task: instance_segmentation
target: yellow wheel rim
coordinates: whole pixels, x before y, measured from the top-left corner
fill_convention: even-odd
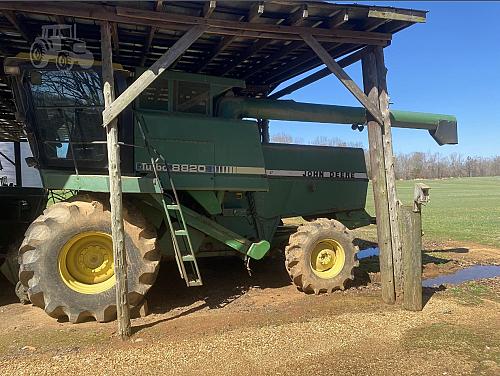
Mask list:
[[[345,252],[342,246],[336,241],[332,239],[324,239],[316,244],[311,254],[311,266],[314,273],[319,277],[325,279],[329,279],[339,275],[345,264]]]
[[[73,237],[64,245],[59,254],[58,259],[58,263],[60,275],[65,284],[74,291],[84,294],[96,294],[104,291],[114,286],[115,282],[112,240],[111,236],[107,233],[94,231],[79,233]]]

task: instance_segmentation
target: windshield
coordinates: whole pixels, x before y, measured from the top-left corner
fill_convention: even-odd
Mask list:
[[[43,146],[45,157],[54,160],[70,160],[74,163],[80,161],[100,161],[104,159],[106,152],[104,142],[106,138],[102,124],[103,98],[100,74],[93,70],[57,70],[53,71],[42,70],[38,72],[40,78],[32,81],[31,88],[39,138]]]

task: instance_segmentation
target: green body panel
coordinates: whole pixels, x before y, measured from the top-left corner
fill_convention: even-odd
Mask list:
[[[217,196],[216,192],[212,191],[201,191],[193,190],[188,192],[208,213],[212,215],[219,214],[222,212],[221,201]]]
[[[363,149],[357,148],[330,147],[276,144],[267,144],[263,146],[267,170],[278,170],[309,171],[311,176],[302,177],[278,176],[269,175],[270,190],[266,193],[255,193],[255,200],[258,214],[267,218],[275,216],[288,217],[326,214],[342,211],[364,209],[368,180]],[[331,179],[319,176],[328,171],[337,173],[358,174],[356,179]]]
[[[109,192],[109,177],[106,175],[77,175],[70,171],[46,170],[40,170],[41,179],[44,187],[50,189],[63,189],[80,191],[103,192]],[[159,188],[152,177],[140,176],[122,176],[122,191],[125,193],[160,193]]]
[[[177,189],[182,190],[198,190],[267,191],[268,185],[265,177],[263,153],[256,122],[184,115],[173,115],[167,112],[151,111],[139,111],[136,116],[141,125],[145,130],[150,144],[172,165],[172,171],[176,172],[174,182]],[[139,146],[135,151],[134,159],[137,171],[151,173],[151,158],[144,146],[140,130],[136,128],[135,135],[135,144]],[[246,169],[251,173],[246,174],[245,170],[240,173],[230,173],[228,168],[233,166]]]

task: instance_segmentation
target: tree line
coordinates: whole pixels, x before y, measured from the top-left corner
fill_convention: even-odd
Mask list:
[[[486,157],[467,156],[457,153],[452,153],[448,155],[444,155],[437,153],[411,152],[413,153],[400,153],[395,155],[395,168],[396,178],[406,180],[422,178],[423,179],[436,179],[454,177],[470,177],[493,176],[500,176],[500,156]],[[322,146],[354,147],[363,148],[365,151],[365,158],[369,175],[370,175],[369,157],[368,150],[366,150],[361,142],[346,142],[337,137],[333,137],[318,136],[306,144]],[[285,133],[279,133],[271,136],[271,142],[295,144],[304,144],[303,140],[299,138],[295,138]]]

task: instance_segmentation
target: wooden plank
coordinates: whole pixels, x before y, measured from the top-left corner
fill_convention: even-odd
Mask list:
[[[14,11],[10,11],[6,10],[7,11],[2,11],[3,14],[11,24],[15,27],[22,37],[30,43],[33,43],[33,38],[31,34],[27,28],[20,22],[17,16]]]
[[[204,33],[204,26],[194,26],[191,30],[186,33],[164,54],[147,70],[139,77],[116,99],[103,111],[103,125],[106,126],[114,119],[146,88],[165,70],[179,58],[184,52],[188,48]]]
[[[113,52],[116,54],[118,54],[120,49],[119,46],[119,40],[117,23],[115,22],[114,22],[110,24],[111,26],[111,32],[112,40]]]
[[[395,296],[391,236],[390,229],[388,200],[386,188],[384,154],[381,126],[368,113],[368,135],[371,176],[375,206],[377,225],[377,234],[379,250],[379,258],[382,288],[382,298],[385,303],[391,304],[395,304]],[[362,63],[364,90],[370,100],[373,104],[378,106],[379,101],[378,94],[378,81],[376,63],[374,54],[372,52],[365,55],[362,59]]]
[[[251,56],[267,46],[272,42],[272,40],[266,39],[262,39],[255,43],[248,49],[217,71],[218,75],[226,74],[230,72],[240,64]],[[301,24],[308,18],[308,11],[306,5],[299,7],[301,8],[290,15],[284,22],[284,24],[293,26]]]
[[[60,4],[39,1],[27,3],[9,2],[0,2],[0,10],[10,10],[42,14],[66,16],[147,26],[163,27],[172,30],[184,31],[195,25],[205,25],[207,33],[230,35],[247,35],[257,38],[299,40],[301,34],[307,33],[316,36],[318,40],[332,41],[336,38],[353,40],[363,44],[370,44],[391,41],[392,35],[388,33],[380,33],[359,31],[292,26],[232,21],[211,18],[207,19],[200,17],[175,14],[162,13],[149,10],[143,10],[118,6],[118,7],[84,3],[75,3],[67,2]]]
[[[401,206],[399,212],[399,216],[402,229],[401,233],[402,237],[403,251],[403,273],[404,277],[403,304],[403,308],[413,311],[421,311],[423,307],[422,286],[422,250],[421,227],[421,212],[413,212],[413,206]]]
[[[22,187],[22,162],[23,164],[21,157],[21,146],[19,141],[13,143],[14,149],[14,163],[16,182],[16,186]]]
[[[211,0],[207,2],[206,2],[203,9],[203,17],[205,18],[209,18],[215,10],[216,6],[216,2],[215,0]]]
[[[354,40],[371,41],[388,41],[392,39],[392,34],[371,32],[336,29],[329,29],[294,26],[279,25],[260,23],[243,22],[222,20],[218,19],[206,19],[199,17],[180,15],[159,14],[154,12],[120,7],[116,7],[116,15],[121,16],[128,17],[132,19],[143,19],[151,21],[160,21],[169,22],[173,24],[198,25],[203,25],[207,27],[207,32],[222,33],[237,33],[235,35],[240,35],[241,31],[262,33],[264,35],[277,34],[283,36],[287,36],[291,38],[295,35],[308,34],[318,37],[337,38],[345,38]]]
[[[380,18],[388,20],[396,20],[409,22],[414,23],[426,23],[426,17],[422,15],[422,11],[417,11],[414,13],[411,11],[397,10],[399,11],[383,11],[375,9],[370,9],[368,13],[368,18]]]
[[[146,40],[144,44],[143,53],[139,64],[142,68],[144,66],[147,59],[147,56],[150,50],[154,36],[158,28],[150,26],[148,29],[148,34],[146,38]],[[155,11],[160,11],[162,7],[163,3],[163,0],[157,0],[155,6]]]
[[[398,215],[398,202],[396,188],[396,182],[393,151],[391,125],[389,106],[389,98],[387,90],[387,83],[386,78],[387,70],[385,66],[383,48],[373,48],[376,62],[378,81],[379,107],[381,111],[383,119],[382,135],[384,152],[384,159],[389,209],[389,215],[391,230],[391,235],[394,271],[395,286],[396,298],[402,294],[403,275],[402,264],[402,251]]]
[[[273,94],[268,97],[270,99],[277,99],[294,92],[299,89],[330,75],[332,73],[328,67],[326,67],[284,88]],[[344,68],[362,59],[365,54],[371,52],[372,48],[370,47],[365,47],[339,60],[338,63],[342,68]]]
[[[332,18],[332,19],[329,23],[329,28],[333,29],[337,28],[341,26],[349,20],[349,15],[347,10],[341,10],[336,16]]]
[[[252,6],[250,8],[246,21],[250,23],[254,21],[260,17],[264,12],[264,4],[263,0],[258,2],[254,2]]]
[[[127,263],[124,236],[124,231],[122,201],[121,174],[120,157],[120,148],[118,142],[118,123],[116,118],[106,125],[110,195],[111,217],[111,225],[113,245],[114,267],[116,282],[116,301],[118,328],[118,335],[123,339],[130,337],[131,333],[130,314],[128,302]],[[109,108],[114,99],[114,82],[112,60],[111,26],[107,21],[101,24],[101,42],[102,64],[103,91],[105,104],[105,108]]]
[[[199,72],[206,68],[213,60],[217,55],[231,45],[233,41],[238,37],[233,35],[231,36],[224,36],[218,44],[206,58],[196,67],[195,72]],[[259,3],[255,3],[251,8],[245,18],[248,22],[252,22],[263,14],[264,10],[264,5]]]
[[[314,67],[318,65],[317,60],[317,55],[312,51],[308,51],[296,57],[293,62],[288,63],[284,69],[267,75],[266,79],[266,83],[270,85],[276,84],[276,86],[290,78],[314,68]],[[341,44],[337,43],[325,48],[329,53],[338,56],[351,52],[362,46]],[[365,23],[363,29],[367,31],[372,31],[382,24],[387,22],[387,20],[370,20]],[[382,47],[386,47],[389,43],[388,41],[387,44]],[[343,54],[338,52],[343,50]]]
[[[304,40],[318,56],[323,62],[342,83],[380,124],[383,124],[383,120],[382,115],[378,107],[371,101],[368,98],[358,86],[321,45],[312,35],[303,34],[302,36]]]
[[[111,6],[95,5],[86,3],[73,4],[65,1],[64,6],[57,6],[46,2],[23,4],[27,6],[21,8],[19,4],[12,2],[0,2],[0,10],[5,9],[10,10],[15,9],[24,12],[91,19],[95,21],[107,21],[161,28],[176,31],[188,31],[192,25],[202,25],[206,26],[205,32],[211,34],[235,36],[244,38],[294,40],[302,40],[299,33],[313,31],[318,41],[329,42],[348,43],[385,46],[392,36],[386,33],[366,33],[362,31],[330,30],[319,28],[286,26],[265,24],[253,24],[246,22],[228,21],[181,15],[175,15],[150,11],[140,11],[135,9],[120,7],[120,14],[117,14],[118,10]]]

